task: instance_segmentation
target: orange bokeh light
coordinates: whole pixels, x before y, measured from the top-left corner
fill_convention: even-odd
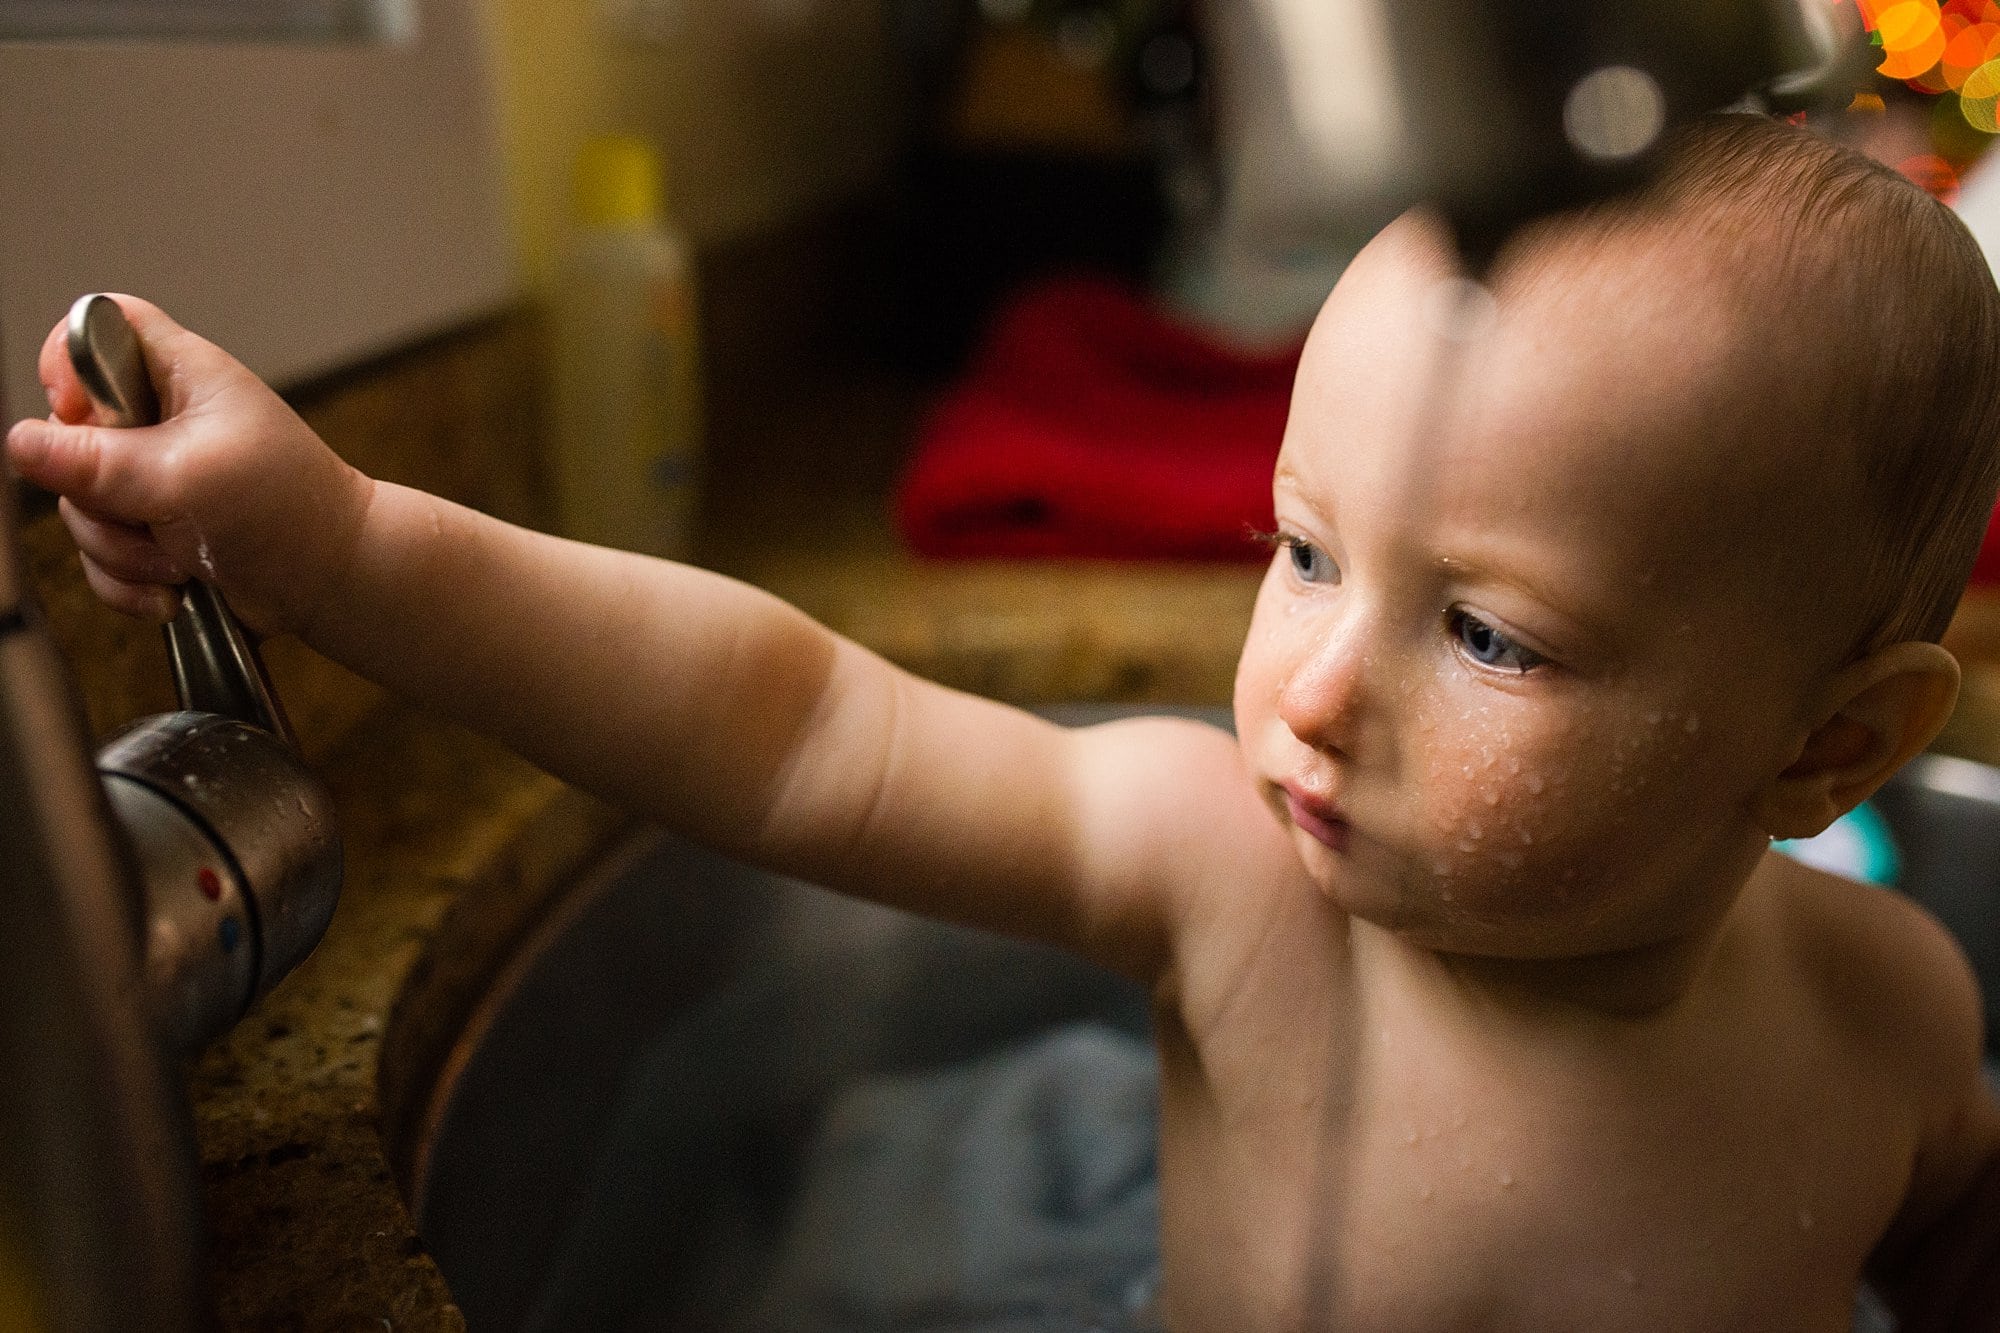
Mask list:
[[[1936,0],[1898,0],[1880,11],[1876,28],[1885,56],[1877,71],[1888,77],[1903,80],[1918,78],[1931,70],[1945,53],[1947,36]]]
[[[2000,55],[2000,22],[1979,22],[1965,25],[1949,37],[1941,62],[1944,84],[1954,91],[1962,89],[1971,72]],[[1946,16],[1948,24],[1953,16]]]
[[[1964,20],[1965,24],[2000,23],[2000,0],[1946,0],[1941,11],[1942,16],[1948,20],[1954,17]]]

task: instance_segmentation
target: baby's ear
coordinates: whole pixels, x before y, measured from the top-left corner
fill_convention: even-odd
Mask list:
[[[1960,675],[1957,661],[1938,644],[1912,641],[1890,645],[1839,671],[1826,683],[1815,715],[1821,720],[1808,734],[1796,759],[1757,797],[1756,813],[1765,831],[1774,838],[1812,837],[1874,792],[1885,780],[1932,741],[1948,719],[1957,697]]]

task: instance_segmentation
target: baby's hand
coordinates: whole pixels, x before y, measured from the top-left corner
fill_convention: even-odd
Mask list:
[[[318,600],[337,585],[356,545],[373,483],[335,455],[278,396],[231,356],[181,327],[148,302],[122,295],[115,298],[139,335],[162,409],[160,425],[125,430],[103,426],[67,355],[64,325],[58,324],[42,347],[38,369],[52,408],[52,419],[18,421],[6,437],[7,457],[18,475],[61,495],[61,515],[81,550],[88,583],[105,602],[130,615],[164,621],[173,615],[179,583],[196,576],[218,587],[245,621],[262,631],[299,631],[310,623]]]

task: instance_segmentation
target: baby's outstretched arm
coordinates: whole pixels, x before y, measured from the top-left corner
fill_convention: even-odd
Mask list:
[[[54,334],[41,364],[58,422],[20,422],[7,439],[17,472],[58,493],[97,592],[125,611],[161,617],[173,604],[166,586],[197,573],[217,585],[255,627],[296,633],[318,650],[402,694],[490,732],[558,775],[731,852],[835,887],[942,916],[1067,944],[1129,973],[1149,978],[1164,965],[1172,883],[1184,870],[1184,831],[1215,822],[1218,787],[1235,791],[1260,819],[1227,736],[1192,724],[1138,723],[1078,732],[913,678],[760,591],[708,572],[525,531],[413,489],[367,479],[338,459],[277,397],[234,360],[143,303],[120,297],[141,335],[162,400],[163,424],[133,431],[98,428]]]

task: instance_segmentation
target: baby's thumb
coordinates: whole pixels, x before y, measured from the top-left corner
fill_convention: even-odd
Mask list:
[[[109,429],[88,425],[70,425],[48,420],[26,419],[15,424],[6,437],[7,460],[18,477],[62,495],[91,512],[130,523],[147,523],[159,519],[159,462],[166,445],[159,437],[163,428]]]

